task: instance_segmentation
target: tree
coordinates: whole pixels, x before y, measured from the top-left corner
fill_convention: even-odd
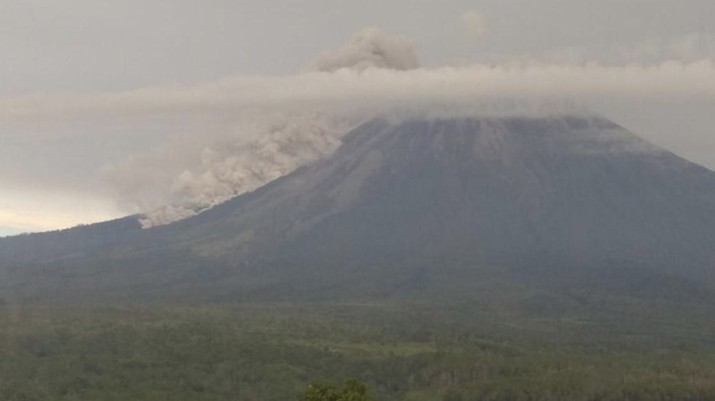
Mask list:
[[[300,401],[375,401],[369,394],[366,385],[356,380],[351,380],[346,382],[343,386],[337,386],[315,383],[308,385]]]

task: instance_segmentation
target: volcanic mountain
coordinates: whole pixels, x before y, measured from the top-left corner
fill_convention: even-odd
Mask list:
[[[607,119],[593,115],[574,114],[535,117],[511,116],[375,119],[351,131],[335,154],[192,218],[162,227],[141,230],[135,217],[57,232],[0,239],[0,269],[3,292],[16,299],[92,297],[153,297],[190,295],[210,299],[294,299],[302,297],[395,296],[425,292],[474,291],[489,280],[564,280],[589,286],[597,276],[615,282],[681,283],[674,289],[660,290],[677,294],[708,291],[715,282],[715,173],[649,143]]]

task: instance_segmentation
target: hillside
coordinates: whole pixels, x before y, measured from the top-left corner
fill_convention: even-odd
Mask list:
[[[473,294],[487,279],[511,288],[534,278],[546,285],[567,280],[579,285],[602,285],[619,291],[644,281],[656,287],[649,292],[678,297],[708,293],[715,265],[715,173],[651,144],[606,119],[596,116],[562,116],[554,117],[492,117],[441,119],[372,120],[347,135],[342,146],[331,156],[193,218],[143,231],[132,218],[53,233],[22,236],[0,240],[0,250],[4,289],[12,298],[32,300],[53,298],[144,299],[174,298],[283,300],[312,298],[397,297],[458,292]]]

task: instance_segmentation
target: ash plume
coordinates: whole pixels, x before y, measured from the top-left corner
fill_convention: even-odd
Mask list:
[[[250,133],[245,132],[223,138],[201,149],[200,164],[194,169],[187,169],[174,178],[168,192],[168,198],[162,201],[171,203],[148,210],[140,221],[145,228],[169,223],[192,216],[245,192],[249,192],[298,168],[331,153],[340,145],[340,136],[358,123],[354,120],[334,118],[330,116],[309,113],[301,115],[293,115],[260,120],[248,125]]]
[[[561,64],[530,62],[491,65],[481,64],[459,67],[419,68],[413,45],[406,39],[389,36],[373,27],[357,33],[343,48],[319,56],[314,71],[284,76],[237,76],[199,85],[146,88],[124,92],[97,94],[41,95],[0,98],[0,124],[45,126],[62,125],[68,130],[73,125],[86,132],[118,122],[162,120],[176,133],[146,128],[146,137],[162,138],[163,146],[148,145],[120,161],[106,162],[96,168],[115,190],[108,196],[127,213],[144,213],[144,227],[164,224],[194,215],[233,197],[252,190],[329,154],[339,146],[343,135],[356,125],[377,115],[399,116],[404,115],[439,116],[574,113],[548,104],[554,100],[571,99],[586,105],[620,102],[640,103],[663,99],[670,102],[715,101],[715,63],[711,60],[689,62],[673,61],[655,65],[606,66],[598,64]],[[468,14],[467,22],[474,28],[480,21]]]
[[[339,49],[335,51],[324,53],[315,62],[315,69],[319,71],[330,72],[342,69],[350,69],[360,71],[370,68],[376,68],[398,70],[406,70],[418,68],[419,64],[413,44],[405,38],[389,35],[377,28],[371,27],[363,30],[353,35],[349,42]]]

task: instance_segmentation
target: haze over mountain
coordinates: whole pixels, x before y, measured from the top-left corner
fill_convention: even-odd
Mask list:
[[[545,116],[489,115],[476,117],[410,118],[377,118],[351,131],[334,154],[194,217],[162,227],[141,230],[136,217],[52,233],[29,235],[0,240],[0,263],[3,291],[11,299],[75,298],[104,299],[128,298],[195,297],[206,299],[289,299],[305,297],[395,296],[424,291],[450,291],[457,287],[469,291],[491,276],[535,273],[554,278],[594,274],[618,281],[630,277],[678,277],[711,286],[715,262],[715,173],[647,142],[599,115],[577,114]]]
[[[410,5],[409,9],[430,8],[429,18],[419,24],[419,33],[385,23],[388,31],[362,24],[342,24],[334,37],[309,40],[310,47],[288,45],[284,50],[300,48],[312,55],[303,59],[304,68],[279,77],[268,73],[275,65],[268,63],[253,73],[237,68],[215,75],[164,81],[177,69],[177,64],[161,73],[161,80],[83,90],[71,84],[63,89],[40,79],[29,79],[32,88],[0,96],[0,124],[4,133],[0,149],[2,194],[0,225],[30,231],[56,229],[117,218],[128,214],[146,213],[146,225],[162,224],[184,218],[256,187],[330,151],[355,116],[450,103],[467,104],[501,98],[529,101],[558,98],[574,99],[638,131],[648,139],[713,169],[710,113],[715,95],[715,65],[707,50],[709,34],[680,31],[679,36],[654,40],[660,45],[643,44],[650,56],[607,61],[571,46],[558,58],[519,52],[505,58],[469,47],[461,57],[430,61],[430,46],[438,53],[451,43],[440,38],[444,30],[426,32],[424,23],[438,15],[450,15],[459,34],[471,42],[491,39],[491,17],[483,10],[466,8],[468,1],[455,10],[445,5]],[[60,59],[45,64],[79,63],[67,71],[83,71],[79,86],[87,82],[87,73],[100,69],[104,80],[115,67],[123,78],[127,72],[121,62],[107,68],[93,69],[66,55],[86,46],[72,46],[66,51],[56,51]],[[33,10],[19,3],[13,12],[28,16],[7,21],[34,21]],[[566,25],[583,16],[580,12],[557,23],[560,38]],[[616,53],[630,53],[630,44],[608,42]],[[83,11],[67,13],[67,7],[46,11],[82,15],[91,8],[75,6]],[[593,25],[603,27],[614,23],[612,11],[600,17],[609,23]],[[497,35],[514,39],[513,29],[502,28]],[[537,7],[525,14],[529,21],[544,9]],[[186,49],[187,40],[178,40],[181,29],[170,37]],[[625,8],[640,16],[643,8],[633,4]],[[219,57],[194,61],[217,62],[229,55],[224,53]],[[515,15],[493,19],[513,23]],[[697,19],[707,14],[701,10],[690,15]],[[94,22],[112,14],[101,14],[89,19]],[[590,22],[599,13],[588,12]],[[575,9],[593,7],[586,2]],[[351,38],[344,30],[356,30]],[[291,145],[294,138],[304,146]],[[136,9],[144,17],[147,9]],[[150,54],[165,54],[165,49]]]

